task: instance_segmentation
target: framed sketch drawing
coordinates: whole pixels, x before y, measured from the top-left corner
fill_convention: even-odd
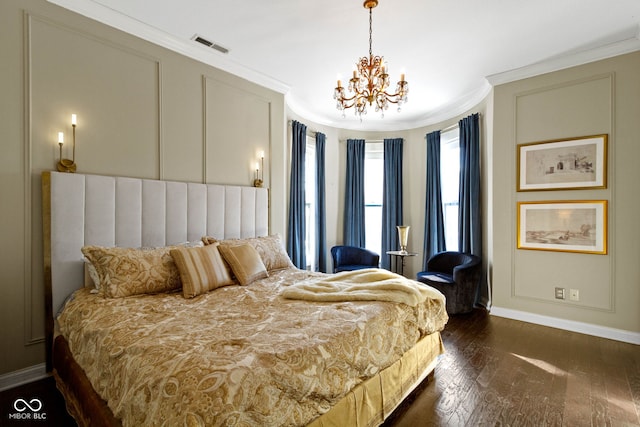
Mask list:
[[[525,249],[586,253],[595,254],[607,254],[607,200],[598,200],[597,201],[525,202],[518,202],[518,215],[517,248]]]
[[[598,135],[525,144],[518,145],[518,191],[585,189],[607,188],[607,150],[608,134]]]

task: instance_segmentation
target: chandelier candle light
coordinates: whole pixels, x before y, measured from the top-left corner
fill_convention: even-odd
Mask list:
[[[349,80],[348,91],[354,95],[348,98],[345,94],[345,89],[338,78],[337,85],[334,91],[334,98],[337,102],[335,107],[342,112],[342,116],[345,117],[345,109],[353,108],[356,115],[362,119],[362,115],[367,113],[367,103],[371,106],[375,103],[375,111],[380,112],[384,118],[384,110],[388,109],[389,103],[397,104],[400,112],[402,104],[407,101],[408,83],[405,79],[406,74],[402,73],[396,87],[396,93],[387,93],[390,83],[386,65],[382,56],[373,56],[372,51],[372,9],[378,5],[378,0],[365,0],[363,6],[369,10],[369,56],[361,57],[356,64],[357,69],[353,71],[353,77]]]

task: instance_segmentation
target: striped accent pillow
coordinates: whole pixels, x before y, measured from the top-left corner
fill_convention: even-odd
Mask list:
[[[182,283],[183,295],[186,298],[192,298],[217,288],[228,285],[234,284],[226,264],[221,255],[218,248],[218,243],[201,247],[183,248],[172,249],[170,252],[178,269]]]

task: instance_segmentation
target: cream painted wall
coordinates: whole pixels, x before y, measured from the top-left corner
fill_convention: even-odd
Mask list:
[[[285,147],[284,95],[270,90],[90,20],[41,0],[3,0],[0,4],[0,88],[3,99],[0,120],[0,196],[0,235],[2,239],[0,264],[0,375],[44,362],[44,292],[43,287],[40,173],[55,168],[58,157],[57,131],[65,131],[64,157],[71,157],[71,113],[78,114],[76,157],[78,172],[171,180],[251,185],[258,151],[265,150],[265,184],[271,187],[271,232],[285,233],[285,205],[283,158]]]
[[[496,307],[638,333],[640,329],[640,224],[636,217],[640,207],[637,187],[640,182],[640,169],[637,165],[640,148],[637,141],[640,134],[640,52],[621,56],[498,86],[494,90],[494,107],[492,160],[493,222],[493,300]],[[597,255],[523,250],[516,249],[516,202],[535,200],[609,200],[608,255]],[[517,145],[523,143],[604,133],[609,134],[608,185],[606,189],[590,190],[516,192],[516,165]],[[579,289],[580,301],[554,299],[555,286]]]

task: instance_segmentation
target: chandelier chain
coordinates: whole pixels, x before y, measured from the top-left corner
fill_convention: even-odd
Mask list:
[[[372,7],[369,7],[369,55],[371,58],[372,54]]]

